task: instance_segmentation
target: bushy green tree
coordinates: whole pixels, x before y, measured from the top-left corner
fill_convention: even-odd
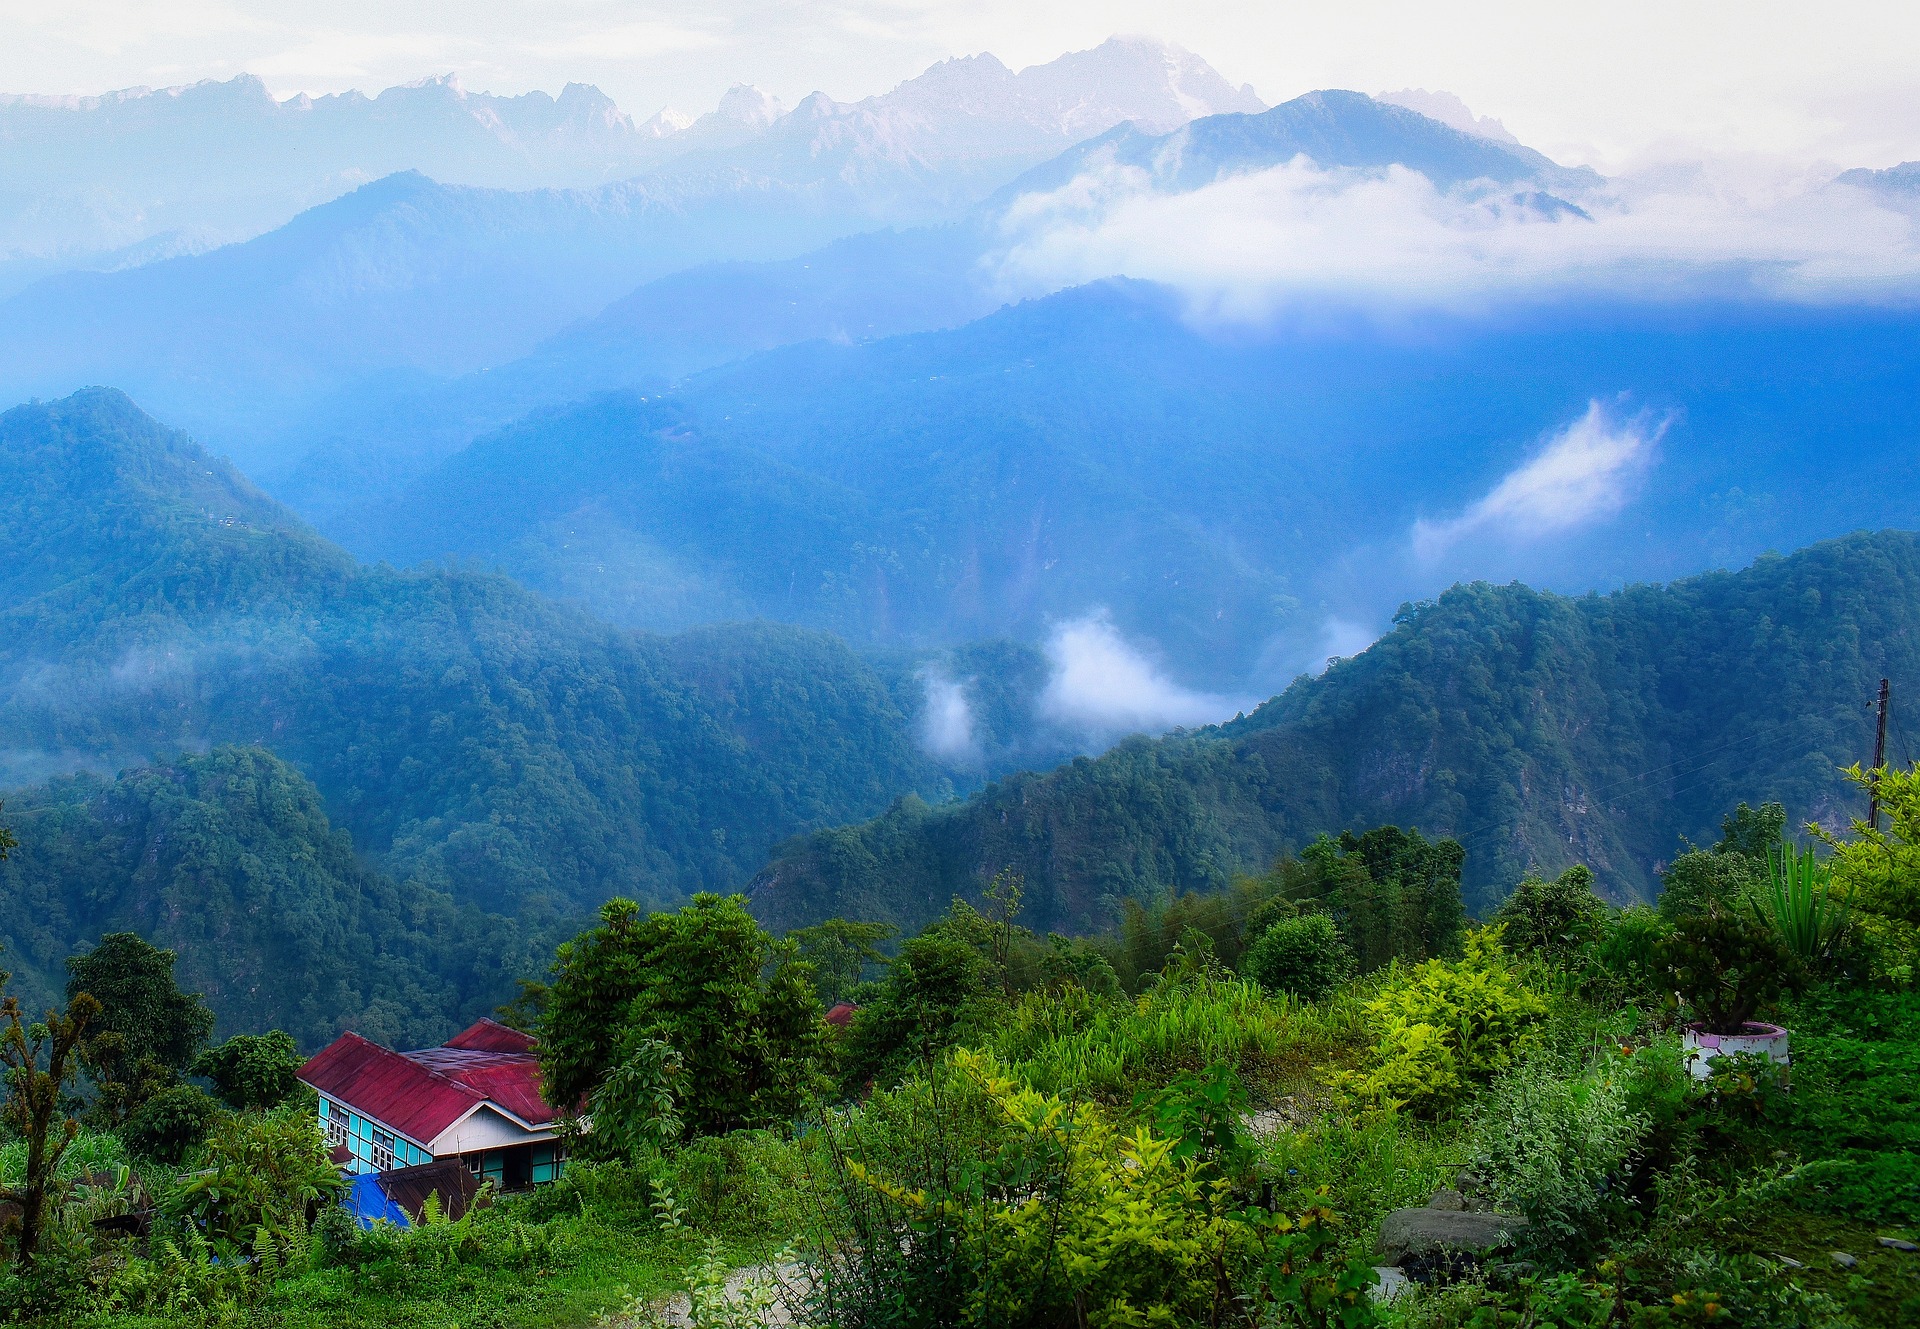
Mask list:
[[[1278,920],[1271,924],[1254,944],[1243,961],[1243,972],[1271,990],[1288,992],[1309,1000],[1321,1000],[1352,975],[1357,965],[1352,951],[1330,917],[1316,912]]]
[[[260,1229],[277,1238],[304,1227],[309,1206],[329,1199],[342,1187],[341,1175],[328,1159],[317,1121],[311,1113],[289,1107],[269,1113],[232,1113],[219,1116],[207,1140],[201,1167],[167,1198],[167,1209],[176,1216],[187,1218],[211,1238],[243,1246],[251,1245]]]
[[[1283,860],[1275,870],[1281,894],[1294,901],[1313,904],[1332,915],[1354,951],[1361,971],[1370,971],[1395,959],[1416,960],[1458,954],[1466,918],[1459,887],[1465,851],[1453,840],[1429,841],[1418,832],[1383,825],[1360,835],[1320,836],[1306,846],[1297,860]]]
[[[926,1063],[953,1044],[967,1007],[994,989],[991,962],[974,946],[937,927],[904,943],[886,978],[856,1014],[843,1053],[842,1083],[854,1093],[870,1083],[883,1088],[892,1085],[912,1066]]]
[[[1594,876],[1585,865],[1573,865],[1551,880],[1530,872],[1496,912],[1492,922],[1504,925],[1503,942],[1516,953],[1541,952],[1562,957],[1592,945],[1601,937],[1608,920],[1608,907],[1593,889]]]
[[[759,927],[739,897],[700,894],[681,910],[642,916],[634,902],[617,898],[603,907],[600,925],[561,947],[538,1032],[544,1082],[556,1103],[579,1105],[617,1068],[622,1041],[634,1037],[657,1039],[676,1051],[684,1068],[683,1114],[689,1131],[707,1133],[787,1121],[801,1108],[821,1052],[821,1018],[810,969]]]
[[[148,1098],[118,1130],[129,1149],[139,1156],[167,1165],[176,1165],[204,1141],[211,1127],[220,1114],[220,1105],[197,1086],[182,1084],[160,1091]]]
[[[182,993],[174,979],[176,953],[153,946],[134,932],[105,934],[92,950],[67,959],[69,1000],[85,991],[100,1003],[101,1011],[80,1054],[95,1091],[92,1114],[101,1124],[112,1127],[127,1119],[150,1096],[173,1085],[212,1032],[215,1016],[198,993]]]
[[[797,958],[811,965],[819,999],[823,1005],[830,1005],[844,998],[864,979],[869,968],[885,965],[887,957],[878,947],[898,932],[892,924],[854,921],[842,918],[830,918],[816,925],[792,930],[785,937],[795,945]]]
[[[200,1053],[189,1066],[189,1073],[209,1079],[223,1102],[236,1110],[265,1110],[281,1106],[299,1090],[298,1071],[303,1062],[291,1034],[276,1030],[260,1035],[240,1034]]]

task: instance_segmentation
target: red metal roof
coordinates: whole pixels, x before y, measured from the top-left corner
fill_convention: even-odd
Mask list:
[[[443,1047],[490,1052],[531,1054],[535,1047],[535,1040],[529,1035],[488,1018],[482,1018],[470,1027],[446,1042]]]
[[[842,1001],[837,1003],[825,1013],[823,1018],[826,1023],[838,1027],[845,1027],[850,1026],[857,1008],[850,1002]]]
[[[490,1102],[533,1127],[548,1124],[558,1115],[541,1097],[538,1065],[528,1037],[484,1019],[443,1047],[398,1054],[348,1031],[312,1058],[300,1069],[299,1078],[320,1092],[425,1146],[479,1104]],[[511,1050],[471,1046],[475,1044],[516,1044]]]

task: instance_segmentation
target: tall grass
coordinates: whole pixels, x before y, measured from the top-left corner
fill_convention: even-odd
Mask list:
[[[119,1137],[113,1134],[82,1131],[65,1150],[56,1169],[57,1179],[68,1180],[87,1173],[106,1172],[128,1161],[127,1152]],[[14,1139],[0,1145],[0,1187],[13,1187],[24,1184],[28,1151],[27,1140]]]
[[[1770,923],[1791,951],[1804,962],[1813,963],[1832,957],[1847,924],[1846,907],[1832,895],[1830,865],[1818,861],[1812,845],[1802,853],[1790,844],[1782,844],[1768,854],[1768,879],[1755,908],[1764,923]]]
[[[1266,1086],[1351,1036],[1350,1014],[1339,1006],[1318,1006],[1268,991],[1247,980],[1207,976],[1131,999],[1104,1000],[1051,993],[1029,994],[994,1038],[992,1050],[1037,1089],[1051,1093],[1080,1093],[1111,1102],[1125,1102],[1138,1087],[1161,1084],[1182,1071],[1196,1071],[1221,1062],[1231,1066],[1249,1085]]]

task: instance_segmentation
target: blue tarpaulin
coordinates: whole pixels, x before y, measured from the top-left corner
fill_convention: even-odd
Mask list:
[[[410,1221],[405,1211],[392,1201],[380,1185],[378,1174],[366,1173],[352,1177],[341,1201],[353,1215],[361,1228],[370,1228],[383,1218],[403,1228],[410,1226]]]

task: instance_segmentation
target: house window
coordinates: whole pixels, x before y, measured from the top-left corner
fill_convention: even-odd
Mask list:
[[[395,1137],[390,1133],[376,1128],[372,1131],[369,1161],[377,1171],[385,1171],[393,1169],[395,1165],[394,1149]]]
[[[325,1142],[329,1148],[348,1144],[348,1134],[345,1111],[329,1100],[323,1099],[320,1102],[320,1112]]]

